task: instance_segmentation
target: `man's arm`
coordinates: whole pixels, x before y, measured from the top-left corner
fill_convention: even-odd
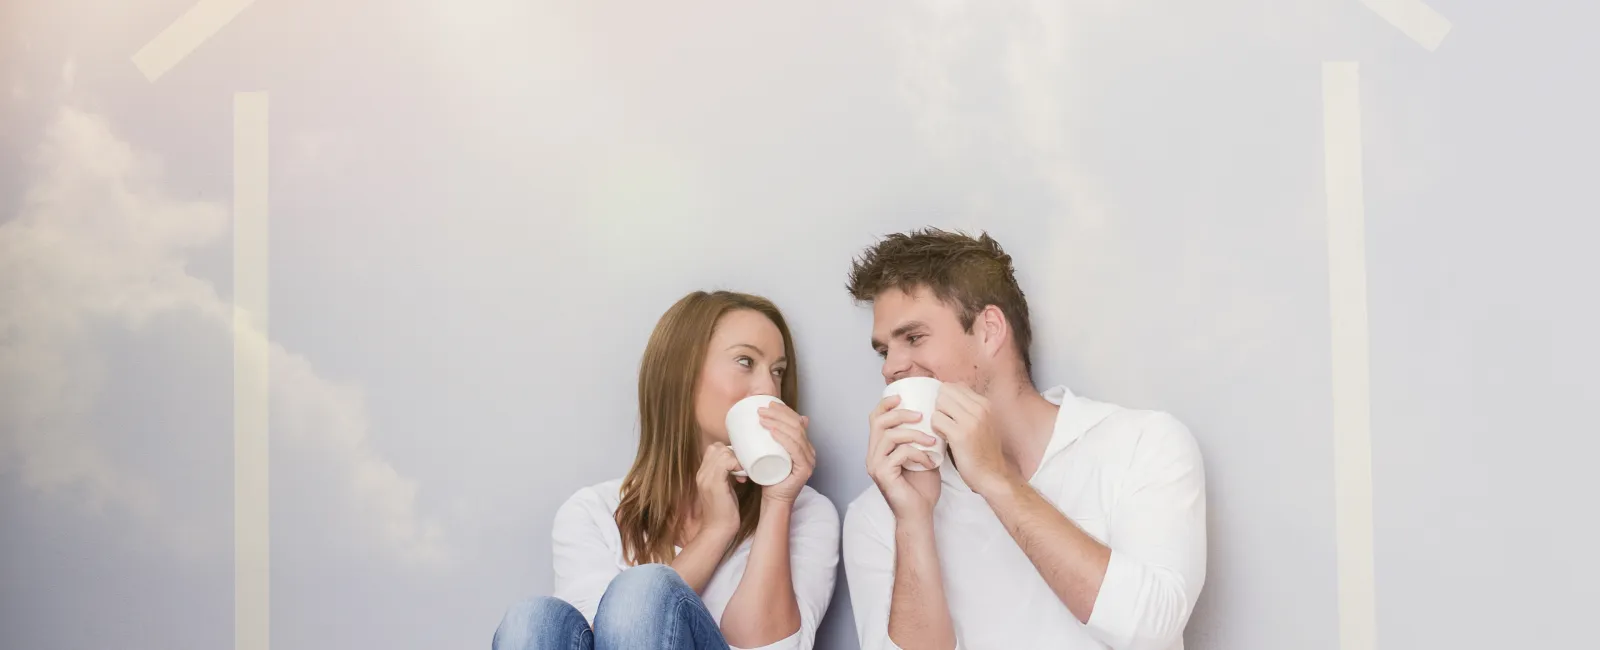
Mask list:
[[[892,515],[881,505],[862,500],[848,508],[843,527],[844,560],[859,642],[862,650],[896,650],[900,648],[956,648],[936,556],[932,547],[931,524],[924,534],[913,531],[911,526],[895,525]],[[920,638],[930,628],[939,628],[930,638]],[[915,622],[919,617],[930,622],[919,629]]]
[[[945,594],[936,546],[932,518],[924,520],[896,520],[894,580],[887,630],[890,641],[903,648],[956,648],[956,640]]]
[[[1090,619],[1111,555],[1111,550],[1084,532],[1025,481],[1009,479],[987,487],[981,493],[1014,539],[1058,597],[1082,623]]]
[[[1180,638],[1205,580],[1205,501],[1203,468],[1197,445],[1185,427],[1167,414],[1155,414],[1145,422],[1125,479],[1122,496],[1112,514],[1108,539],[1114,550],[1094,540],[1024,481],[1012,479],[989,481],[980,492],[1058,597],[1104,643],[1119,650],[1165,649]]]
[[[866,650],[900,647],[942,649],[959,648],[944,592],[934,533],[934,514],[941,490],[939,471],[910,471],[903,468],[908,460],[932,467],[932,459],[908,442],[935,443],[936,439],[913,429],[895,428],[921,419],[920,413],[895,409],[900,397],[890,396],[881,401],[869,419],[871,431],[867,469],[883,498],[882,505],[872,500],[858,500],[848,511],[845,526],[845,549],[847,572],[861,645]]]

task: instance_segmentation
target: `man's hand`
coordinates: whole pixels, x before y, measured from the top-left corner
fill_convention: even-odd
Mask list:
[[[1016,479],[1004,456],[999,436],[990,417],[988,400],[963,384],[946,383],[941,386],[935,405],[935,413],[932,423],[933,430],[944,438],[963,478],[972,489],[981,495],[988,489]]]
[[[931,523],[933,509],[938,500],[940,492],[939,470],[913,471],[903,468],[907,461],[919,462],[926,467],[934,467],[928,454],[908,444],[914,442],[926,445],[936,444],[937,440],[919,431],[899,426],[916,422],[923,416],[918,412],[893,408],[901,402],[899,395],[892,395],[883,399],[869,417],[870,434],[868,446],[867,471],[879,488],[897,519],[914,518]]]

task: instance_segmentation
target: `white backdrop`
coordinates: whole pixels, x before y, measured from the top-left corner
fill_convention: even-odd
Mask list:
[[[0,646],[44,650],[85,647],[218,648],[233,644],[232,235],[233,92],[265,91],[270,98],[271,618],[273,648],[484,648],[506,604],[549,589],[549,518],[573,489],[621,475],[633,453],[633,374],[650,327],[674,299],[691,289],[730,288],[771,296],[790,317],[821,466],[812,483],[841,509],[863,489],[864,418],[881,384],[867,341],[871,315],[843,291],[849,259],[880,234],[926,224],[991,231],[1014,255],[1034,309],[1040,379],[1101,399],[1171,411],[1193,428],[1206,456],[1211,500],[1210,578],[1187,637],[1192,650],[1338,648],[1328,248],[1323,139],[1322,62],[1359,61],[1369,305],[1376,634],[1382,648],[1489,648],[1588,644],[1599,546],[1586,474],[1599,447],[1589,412],[1597,387],[1595,209],[1595,8],[1568,3],[1429,0],[1454,28],[1432,52],[1356,0],[802,3],[258,0],[154,82],[129,60],[193,1],[3,0],[0,15]],[[843,581],[818,647],[855,648]]]

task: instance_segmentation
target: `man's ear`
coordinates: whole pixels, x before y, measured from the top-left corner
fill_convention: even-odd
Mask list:
[[[993,304],[987,306],[975,316],[974,327],[979,335],[986,357],[993,358],[1005,351],[1011,335],[1010,327],[1002,310]]]

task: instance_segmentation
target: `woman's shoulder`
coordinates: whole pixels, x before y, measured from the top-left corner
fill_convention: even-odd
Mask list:
[[[836,525],[840,518],[836,507],[830,498],[808,485],[803,487],[800,493],[796,498],[794,512],[796,517],[801,517],[814,520],[831,520]]]
[[[615,512],[620,502],[620,491],[623,478],[614,479],[580,488],[568,497],[562,508],[567,509],[579,509],[598,512],[603,512],[608,515]]]

